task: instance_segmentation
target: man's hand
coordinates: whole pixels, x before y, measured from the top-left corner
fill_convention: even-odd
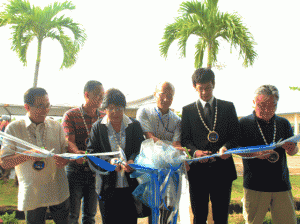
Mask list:
[[[66,166],[69,161],[68,160],[56,155],[53,156],[55,157],[53,157],[55,161],[56,167],[60,169]]]
[[[78,164],[82,164],[87,161],[86,160],[84,157],[83,157],[80,158],[75,160]],[[78,154],[85,154],[85,151],[81,151],[79,150],[75,153]]]
[[[297,153],[298,152],[298,148],[296,148],[296,144],[292,142],[287,142],[283,144],[282,147],[283,148],[284,148],[287,154],[292,156],[293,155]]]
[[[268,150],[266,151],[258,152],[257,155],[258,157],[256,158],[261,159],[268,159],[272,153],[274,151],[272,150]]]
[[[115,170],[116,172],[120,172],[121,170],[121,165],[118,163],[118,159],[114,158],[110,160],[110,164],[115,165],[116,166]]]
[[[125,165],[122,164],[121,166],[124,171],[128,173],[133,172],[133,169],[127,164],[132,164],[135,162],[133,160],[129,160]]]
[[[220,158],[223,159],[228,159],[231,155],[230,154],[224,155],[224,154],[227,150],[228,149],[224,146],[222,147],[221,147],[219,151],[220,155]]]
[[[194,154],[194,156],[195,158],[207,156],[211,155],[211,153],[212,152],[208,151],[197,150]],[[205,159],[203,160],[198,161],[201,163],[205,163],[210,159]]]

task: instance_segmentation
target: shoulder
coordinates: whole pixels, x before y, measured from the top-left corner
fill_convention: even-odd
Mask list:
[[[196,102],[194,102],[192,103],[187,105],[183,107],[183,110],[190,110],[196,108]]]
[[[78,116],[79,112],[80,114],[80,109],[78,108],[73,108],[65,112],[64,117],[65,119],[65,117],[69,117]]]
[[[251,123],[255,122],[255,118],[253,114],[250,114],[250,115],[242,117],[239,121],[241,124]]]
[[[61,123],[60,123],[57,121],[50,118],[46,118],[45,123],[48,123],[46,124],[53,128],[56,128],[61,129],[62,127]]]
[[[133,122],[128,125],[130,126],[140,126],[140,122],[136,119],[131,117],[128,118]]]
[[[140,107],[137,112],[137,113],[141,113],[139,114],[144,113],[151,113],[154,109],[156,107],[152,106],[142,106],[144,107]]]
[[[227,107],[231,106],[229,107],[233,106],[234,108],[234,106],[233,102],[229,101],[222,100],[218,99],[216,99],[218,105],[223,106],[229,106]]]
[[[286,118],[275,115],[275,119],[277,123],[286,124],[290,125],[290,123]]]
[[[14,121],[8,124],[5,130],[7,131],[5,132],[9,132],[14,131],[22,127],[23,125],[25,128],[25,123],[23,119],[21,120]]]
[[[173,121],[174,120],[176,122],[180,121],[181,119],[174,111],[170,110],[170,114]]]

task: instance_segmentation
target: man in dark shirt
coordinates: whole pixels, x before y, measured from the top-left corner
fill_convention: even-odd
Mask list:
[[[272,160],[270,152],[262,152],[253,154],[258,158],[251,159],[243,158],[244,172],[244,187],[243,212],[246,223],[262,223],[269,207],[271,207],[272,218],[274,223],[283,223],[287,224],[292,223],[297,223],[295,213],[293,198],[291,191],[291,187],[289,179],[289,172],[286,159],[286,154],[293,155],[298,152],[298,148],[295,143],[289,142],[274,150],[278,161]],[[279,93],[276,87],[271,85],[264,85],[256,89],[254,103],[254,113],[240,119],[241,136],[240,141],[240,146],[246,146],[267,145],[282,139],[286,139],[293,136],[293,131],[289,122],[284,118],[278,117],[275,113],[279,97]]]
[[[71,109],[64,114],[63,125],[67,140],[69,144],[76,144],[78,151],[72,151],[72,153],[85,153],[86,149],[86,142],[94,122],[106,115],[98,110],[103,100],[104,90],[102,84],[97,81],[91,80],[86,83],[84,90],[85,104],[78,108]],[[93,173],[90,169],[87,162],[84,162],[83,159],[79,159],[74,162],[72,162],[66,167],[67,175],[69,181],[70,197],[70,224],[78,224],[79,212],[81,205],[81,200],[83,197],[82,220],[82,224],[95,224],[95,217],[97,210],[97,195],[95,191],[95,178]]]

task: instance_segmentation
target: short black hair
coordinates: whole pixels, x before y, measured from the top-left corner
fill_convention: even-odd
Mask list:
[[[104,99],[102,104],[102,108],[105,109],[111,104],[115,105],[116,106],[120,106],[125,108],[126,106],[126,100],[125,96],[120,90],[113,88],[110,89],[106,91]]]
[[[102,83],[98,81],[94,80],[91,80],[87,82],[84,87],[84,95],[86,91],[87,92],[91,92],[94,91],[97,86],[102,86]]]
[[[35,102],[35,97],[38,96],[43,96],[48,95],[47,91],[43,88],[37,87],[33,87],[29,89],[25,92],[24,97],[24,104],[29,104],[27,105],[33,106]]]
[[[196,70],[195,71],[192,76],[193,87],[194,85],[195,87],[197,83],[205,83],[212,82],[213,86],[215,86],[215,76],[213,71],[209,68],[200,68]]]

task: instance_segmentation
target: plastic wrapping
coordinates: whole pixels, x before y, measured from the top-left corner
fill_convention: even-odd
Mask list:
[[[160,141],[156,143],[151,139],[143,141],[140,153],[135,160],[134,168],[136,169],[132,176],[137,178],[140,184],[132,194],[152,209],[152,222],[157,224],[159,215],[159,210],[168,210],[172,212],[167,223],[176,223],[177,221],[178,210],[181,193],[181,178],[184,171],[182,167],[185,158],[180,151],[176,149],[166,142]]]

